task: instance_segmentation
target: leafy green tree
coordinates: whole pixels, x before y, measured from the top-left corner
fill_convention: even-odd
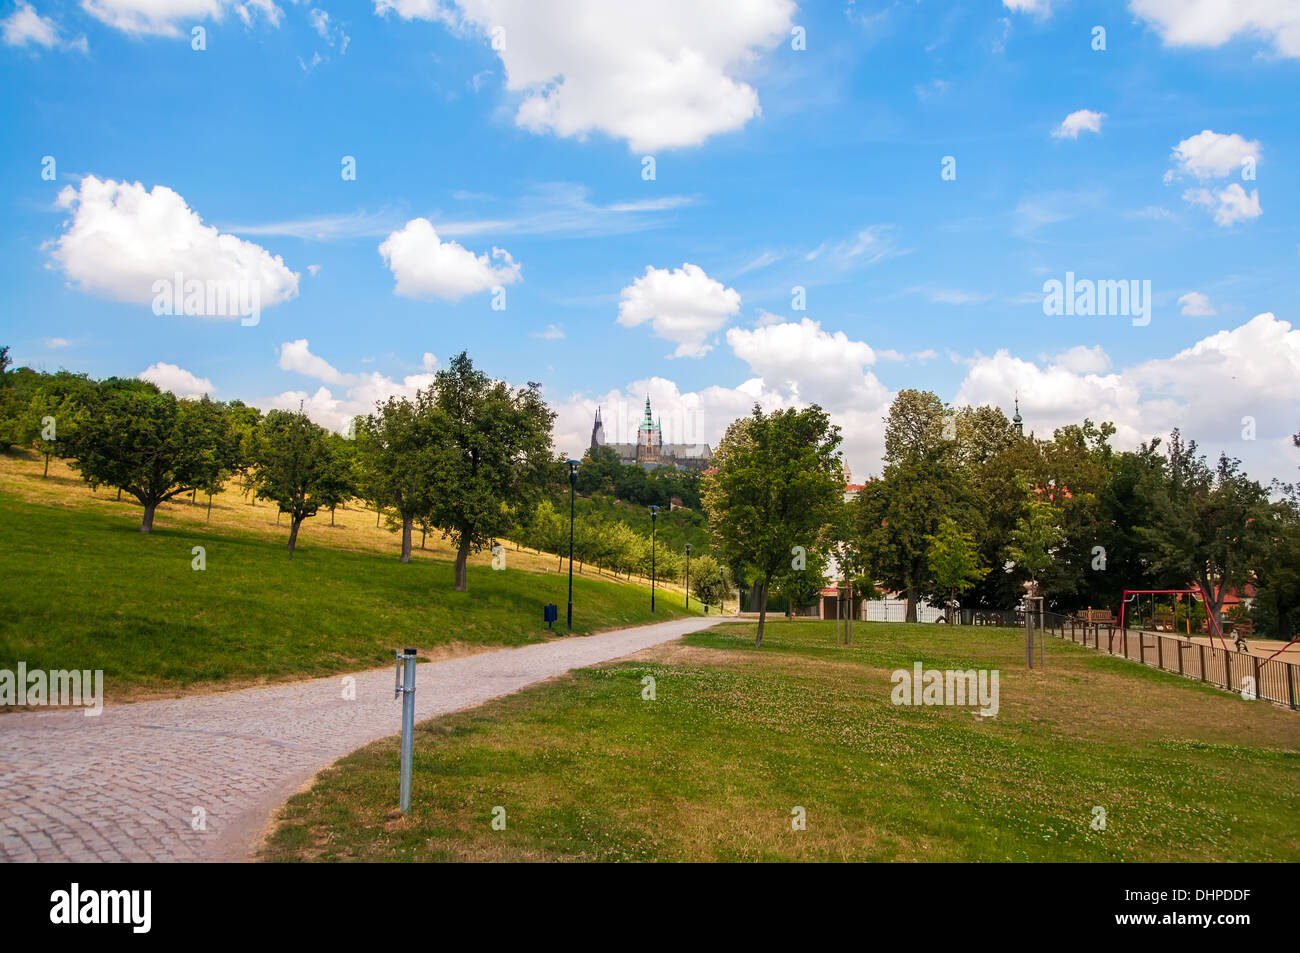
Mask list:
[[[730,586],[725,568],[714,558],[706,553],[692,558],[691,565],[691,594],[706,606],[721,606],[730,590]]]
[[[1034,594],[1038,594],[1039,582],[1045,572],[1052,564],[1055,552],[1064,536],[1058,524],[1058,513],[1051,504],[1040,500],[1035,500],[1029,504],[1027,515],[1019,520],[1007,548],[1007,557],[1033,584]]]
[[[102,383],[89,406],[79,414],[68,452],[73,465],[93,489],[104,484],[122,489],[136,498],[144,508],[141,532],[151,532],[157,505],[200,485],[204,477],[203,435],[173,395],[161,392],[152,384],[111,379]]]
[[[401,528],[401,563],[409,563],[411,556],[412,528],[416,519],[431,514],[434,446],[429,394],[420,392],[415,400],[393,397],[377,405],[377,412],[359,420],[356,438],[358,460],[365,475],[361,483],[377,499],[396,509]]]
[[[190,417],[189,424],[196,432],[200,456],[199,469],[200,473],[196,487],[208,495],[207,518],[210,522],[213,497],[224,490],[226,481],[234,472],[239,462],[240,449],[240,435],[233,429],[230,414],[225,405],[205,395],[197,401],[183,401],[180,406],[183,413]]]
[[[330,526],[335,526],[335,509],[339,505],[354,497],[356,492],[355,473],[356,441],[335,433],[328,433],[327,440],[330,449],[329,466],[321,485],[320,492],[321,505],[329,507],[331,516]]]
[[[295,412],[279,410],[269,411],[261,423],[255,455],[255,480],[257,497],[277,503],[280,512],[290,514],[291,524],[287,547],[292,561],[300,526],[305,519],[315,516],[325,499],[334,462],[325,429],[312,422],[301,409]]]
[[[1184,441],[1178,429],[1171,433],[1164,470],[1154,475],[1146,487],[1152,519],[1140,532],[1155,567],[1184,580],[1197,583],[1206,595],[1207,609],[1218,626],[1225,595],[1251,581],[1251,568],[1263,544],[1257,518],[1268,498],[1264,488],[1241,472],[1239,462],[1222,455],[1213,470],[1198,453],[1195,441]]]
[[[510,524],[510,510],[542,495],[551,469],[551,433],[555,414],[544,403],[538,383],[515,390],[477,370],[463,351],[438,373],[426,394],[432,430],[430,520],[456,545],[455,591],[467,591],[467,558],[506,534]]]
[[[1294,638],[1295,626],[1300,620],[1300,508],[1293,497],[1269,505],[1261,518],[1262,541],[1258,563],[1255,608],[1257,614],[1278,638],[1288,641]]]
[[[988,573],[988,568],[980,564],[977,548],[972,535],[962,530],[953,518],[945,516],[940,519],[937,531],[927,538],[929,542],[928,563],[936,585],[950,593],[947,621],[953,625],[958,594],[972,587]]]
[[[787,600],[786,616],[791,617],[796,608],[803,608],[816,603],[822,589],[826,586],[829,563],[825,554],[816,549],[805,549],[805,555],[801,562],[802,568],[796,568],[788,562],[773,576],[772,589]]]
[[[831,518],[844,486],[839,427],[831,425],[828,414],[815,404],[805,409],[785,409],[766,414],[756,404],[750,416],[733,422],[720,443],[712,470],[702,481],[703,501],[715,547],[725,560],[750,566],[758,582],[759,616],[756,645],[761,648],[768,594],[773,578],[791,563],[793,546],[809,546]]]

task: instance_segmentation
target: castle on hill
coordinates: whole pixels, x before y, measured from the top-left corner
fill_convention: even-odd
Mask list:
[[[644,417],[637,430],[636,443],[606,443],[602,419],[598,407],[592,429],[591,447],[593,451],[599,447],[609,447],[618,455],[620,462],[626,465],[634,464],[650,470],[660,466],[670,466],[680,469],[704,470],[710,467],[713,455],[708,443],[664,443],[661,424],[653,419],[649,396],[646,397]]]

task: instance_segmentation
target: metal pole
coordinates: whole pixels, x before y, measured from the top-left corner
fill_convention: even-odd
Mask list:
[[[576,482],[576,467],[571,462],[570,467],[571,499],[570,541],[569,552],[569,569],[568,592],[567,625],[568,632],[572,630],[573,601],[572,597],[573,581],[573,568],[574,524],[574,505]]]
[[[687,543],[686,546],[686,590],[685,594],[687,611],[689,608],[689,597],[690,593],[689,586],[689,570],[690,564],[691,544]]]
[[[400,809],[404,814],[409,812],[412,776],[416,652],[416,648],[406,648],[403,653],[397,653],[397,669],[400,674],[400,680],[395,687],[395,695],[402,695],[402,725],[400,771]]]
[[[655,611],[655,589],[656,573],[655,530],[657,519],[657,511],[658,507],[651,507],[652,523],[652,592],[651,607],[652,615]]]

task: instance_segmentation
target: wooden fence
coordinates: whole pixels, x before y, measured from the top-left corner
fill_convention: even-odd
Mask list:
[[[1247,653],[1190,640],[1182,636],[1119,628],[1102,624],[1086,624],[1074,619],[1056,618],[1044,621],[1046,630],[1059,637],[1115,655],[1208,683],[1222,689],[1240,693],[1247,688],[1246,678],[1252,678],[1257,697],[1295,710],[1300,696],[1300,665],[1278,659],[1267,659]]]

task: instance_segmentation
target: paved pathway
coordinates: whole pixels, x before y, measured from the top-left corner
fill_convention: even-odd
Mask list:
[[[271,813],[320,769],[371,740],[400,733],[400,702],[394,699],[392,667],[355,674],[356,701],[342,699],[342,676],[213,695],[105,707],[100,717],[86,717],[80,710],[12,713],[0,716],[0,861],[228,861],[245,859]],[[717,623],[717,617],[687,619],[497,651],[417,666],[417,721],[469,707],[574,669],[628,655]],[[195,808],[203,811],[206,829],[194,831]]]

